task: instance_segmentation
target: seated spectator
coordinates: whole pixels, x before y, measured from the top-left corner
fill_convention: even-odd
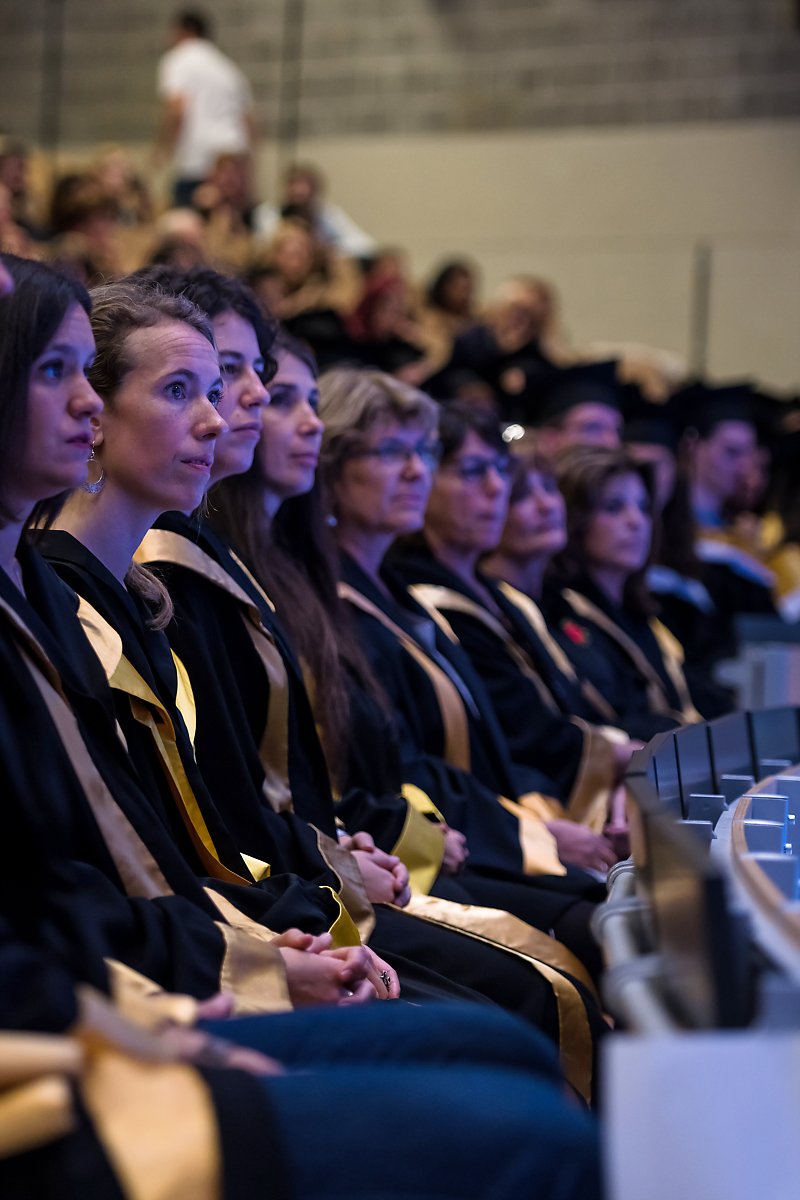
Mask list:
[[[765,398],[760,398],[751,384],[735,384],[713,387],[697,383],[677,394],[674,400],[685,426],[691,506],[696,524],[695,552],[703,565],[703,580],[716,606],[720,632],[724,637],[723,655],[730,658],[737,653],[734,619],[738,613],[774,613],[774,575],[765,563],[758,521],[735,519],[733,514],[758,467],[760,433],[765,433],[773,414]]]
[[[135,168],[130,155],[123,147],[111,145],[103,148],[91,167],[91,172],[104,193],[113,203],[115,210],[115,218],[118,224],[129,227],[146,226],[152,222],[154,215],[153,201],[146,184]]]
[[[30,188],[30,157],[27,145],[19,139],[8,136],[0,136],[0,184],[8,189],[10,196],[10,219],[34,241],[46,240],[47,232],[34,214]]]
[[[24,257],[33,257],[34,243],[27,230],[14,219],[14,211],[13,196],[10,188],[0,181],[0,252],[10,253]]]
[[[529,411],[530,418],[537,430],[537,443],[545,456],[551,458],[569,447],[594,445],[617,449],[621,445],[622,417],[622,393],[617,380],[617,363],[583,364],[553,371],[541,378],[537,388],[535,405]]]
[[[241,236],[252,231],[253,206],[251,192],[251,172],[249,154],[224,153],[217,156],[208,177],[193,193],[191,203],[213,229],[218,237],[223,239]]]
[[[505,281],[496,291],[483,320],[455,337],[450,361],[431,383],[435,395],[446,397],[450,394],[449,378],[452,371],[470,370],[493,388],[502,417],[507,420],[527,420],[527,391],[563,357],[557,327],[555,292],[550,285],[534,277],[520,276]]]
[[[555,463],[567,511],[567,544],[554,560],[551,580],[545,591],[544,606],[549,628],[581,677],[589,681],[603,702],[597,719],[612,722],[633,737],[647,741],[659,731],[700,719],[690,696],[682,669],[683,651],[676,639],[653,615],[656,606],[645,585],[653,534],[653,508],[651,475],[620,450],[595,447],[572,447]]]
[[[442,365],[450,360],[455,337],[473,325],[478,319],[476,301],[476,268],[466,260],[454,259],[442,265],[427,284],[419,314],[419,320],[427,336],[438,349]]]
[[[703,581],[704,568],[695,551],[696,527],[686,474],[679,466],[680,435],[673,406],[644,402],[629,416],[624,429],[625,450],[632,459],[651,472],[655,513],[658,517],[650,565],[647,572],[647,585],[658,601],[658,617],[684,648],[684,672],[697,706],[708,720],[731,710],[734,699],[730,690],[714,680],[715,665],[729,653],[724,629],[711,595]]]
[[[384,269],[370,271],[366,277],[362,299],[347,321],[347,327],[353,340],[353,350],[350,357],[366,366],[380,370],[412,384],[419,384],[429,376],[438,361],[435,344],[414,316],[411,286],[403,273]]]
[[[281,197],[277,207],[266,203],[259,205],[253,213],[253,229],[263,239],[271,242],[281,221],[290,217],[298,217],[307,222],[318,242],[342,256],[357,259],[372,258],[376,248],[375,242],[339,207],[324,199],[324,178],[319,169],[311,164],[296,163],[288,168],[283,179]]]
[[[343,315],[351,310],[358,297],[360,286],[358,273],[347,260],[329,250],[317,238],[311,225],[300,217],[291,217],[282,221],[275,229],[266,261],[276,270],[281,287],[281,294],[275,314],[286,321],[310,311],[331,309]]]
[[[58,180],[53,191],[50,213],[50,224],[53,237],[50,247],[50,259],[62,264],[67,263],[74,264],[76,277],[88,286],[119,274],[121,267],[118,251],[114,238],[115,224],[115,203],[91,174],[85,172],[65,175]]]

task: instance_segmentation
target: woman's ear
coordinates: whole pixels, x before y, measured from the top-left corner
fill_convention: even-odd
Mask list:
[[[97,450],[103,443],[103,433],[101,416],[95,416],[90,419],[92,434],[92,449]]]

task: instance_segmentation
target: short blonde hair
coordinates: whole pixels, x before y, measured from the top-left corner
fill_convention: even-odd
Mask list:
[[[350,450],[361,442],[363,435],[387,418],[397,420],[402,424],[419,423],[427,436],[436,435],[439,422],[439,405],[425,393],[391,376],[375,370],[351,368],[334,368],[319,378],[320,400],[319,415],[325,425],[323,440],[323,463],[329,478],[335,476]]]

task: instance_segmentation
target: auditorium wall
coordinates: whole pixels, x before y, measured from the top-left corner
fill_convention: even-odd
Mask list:
[[[560,289],[567,326],[577,341],[638,340],[665,346],[719,374],[753,373],[778,387],[800,387],[800,288],[800,32],[793,0],[402,0],[215,0],[213,7],[220,45],[240,63],[253,83],[262,135],[259,176],[263,196],[272,197],[281,154],[276,134],[296,132],[296,153],[320,163],[329,178],[331,195],[380,240],[407,246],[415,271],[425,271],[444,255],[469,251],[482,267],[486,288],[511,271],[532,271],[554,279]],[[0,0],[0,128],[36,142],[42,129],[44,26],[61,12],[64,24],[63,88],[57,128],[63,159],[74,159],[101,141],[129,143],[143,163],[155,120],[154,75],[169,10],[162,0]],[[304,13],[300,70],[284,50],[298,28],[284,23]]]

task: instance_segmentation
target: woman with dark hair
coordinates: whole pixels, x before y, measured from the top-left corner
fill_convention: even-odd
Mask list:
[[[657,732],[700,719],[691,699],[682,668],[683,651],[674,636],[654,618],[655,604],[647,588],[646,576],[653,536],[652,474],[623,452],[596,447],[571,449],[556,463],[567,510],[567,545],[553,562],[553,586],[544,593],[549,627],[581,676],[590,681],[604,701],[598,719],[612,720],[631,736],[648,740]]]
[[[704,582],[705,568],[696,551],[697,523],[692,507],[689,482],[680,445],[680,436],[672,406],[645,404],[635,419],[626,421],[623,439],[626,453],[651,472],[657,520],[650,564],[645,581],[657,604],[659,619],[683,647],[685,658],[684,671],[694,700],[707,719],[723,715],[734,706],[734,693],[713,678],[714,668],[720,660],[730,656],[729,630]]]
[[[564,862],[598,871],[609,868],[616,856],[602,833],[607,822],[610,799],[630,754],[630,747],[585,720],[590,714],[577,686],[556,669],[535,622],[536,612],[526,609],[520,594],[502,586],[481,568],[480,558],[497,546],[508,517],[512,463],[493,417],[468,409],[448,405],[439,423],[443,454],[427,507],[423,533],[398,545],[390,560],[416,599],[463,647],[488,691],[514,764],[539,769],[552,781],[547,794],[553,798],[544,814]],[[531,481],[522,469],[517,484],[517,504],[532,493]],[[558,533],[558,506],[550,506],[550,554]],[[543,490],[547,501],[546,481],[534,481]]]

